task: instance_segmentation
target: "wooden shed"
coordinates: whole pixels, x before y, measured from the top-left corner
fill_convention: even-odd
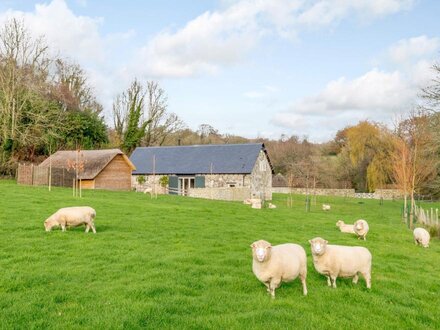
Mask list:
[[[131,190],[131,179],[132,171],[136,169],[134,165],[124,153],[118,149],[101,150],[59,151],[55,153],[39,165],[42,167],[63,168],[72,172],[76,171],[72,167],[76,164],[81,164],[81,169],[79,173],[82,188],[87,189],[125,190]]]

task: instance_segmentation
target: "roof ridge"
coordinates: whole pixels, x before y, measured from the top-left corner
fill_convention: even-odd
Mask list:
[[[164,146],[156,146],[140,147],[135,148],[137,149],[153,149],[166,148],[170,148],[193,147],[206,147],[225,146],[238,146],[257,145],[263,145],[262,141],[261,143],[247,143],[227,144],[229,143],[221,144],[202,144],[188,145],[184,145]]]

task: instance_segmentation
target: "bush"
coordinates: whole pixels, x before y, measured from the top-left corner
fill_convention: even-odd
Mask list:
[[[427,229],[431,237],[435,237],[440,238],[440,225],[437,224],[427,225]]]
[[[138,184],[142,185],[143,184],[146,182],[146,179],[144,175],[139,175],[141,176],[137,176],[137,177],[136,181],[137,179]]]
[[[159,182],[162,187],[166,187],[168,185],[169,181],[169,180],[168,176],[162,176],[161,178],[160,176]]]

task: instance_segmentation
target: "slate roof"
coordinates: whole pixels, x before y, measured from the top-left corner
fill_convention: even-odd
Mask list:
[[[261,149],[267,154],[264,144],[260,143],[251,143],[249,144],[198,145],[162,147],[139,147],[135,149],[130,158],[136,169],[132,174],[153,174],[153,159],[155,159],[154,174],[210,174],[212,165],[212,174],[247,174],[251,173]]]
[[[135,167],[125,154],[120,149],[105,149],[103,150],[81,150],[80,153],[79,161],[84,161],[84,171],[80,173],[80,179],[93,179],[118,155],[122,155],[129,166],[134,170]],[[76,162],[77,152],[76,150],[70,150],[68,151],[58,151],[41,163],[39,166],[48,167],[50,162],[52,167],[57,168],[64,168],[68,169],[69,162]],[[48,159],[51,158],[51,161]]]

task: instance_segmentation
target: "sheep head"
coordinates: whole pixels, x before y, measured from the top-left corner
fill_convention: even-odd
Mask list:
[[[345,224],[343,220],[339,220],[336,222],[336,226],[339,227],[343,226]]]
[[[310,240],[309,241],[310,245],[311,243],[311,250],[313,255],[317,255],[319,256],[324,254],[326,250],[326,248],[328,241],[320,237],[317,237]]]
[[[364,227],[364,225],[362,221],[361,220],[358,220],[357,222],[356,220],[355,227],[357,230],[362,230]]]
[[[46,219],[44,222],[45,231],[47,232],[51,231],[52,228],[58,225],[54,220],[50,218]]]
[[[264,240],[260,240],[251,244],[252,251],[253,253],[253,257],[256,261],[261,262],[262,262],[266,261],[270,259],[271,249],[272,247],[270,243]]]

